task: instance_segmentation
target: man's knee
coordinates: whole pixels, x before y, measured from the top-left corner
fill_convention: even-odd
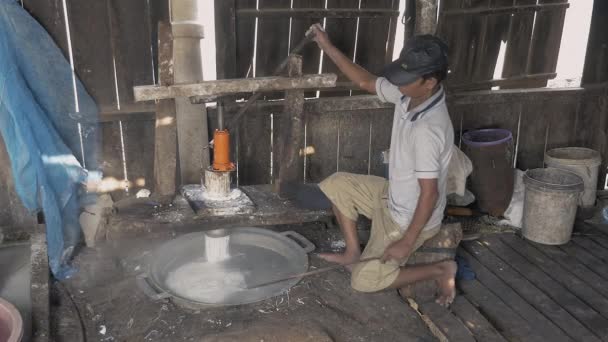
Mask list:
[[[343,187],[346,183],[346,181],[348,173],[344,172],[336,172],[331,175],[324,180],[319,184],[321,188],[324,192],[326,191],[330,191],[334,189],[339,189]]]
[[[351,287],[355,290],[361,292],[375,292],[383,290],[389,287],[395,280],[399,271],[399,266],[395,265],[383,264],[376,260],[359,264],[353,267],[351,275]]]

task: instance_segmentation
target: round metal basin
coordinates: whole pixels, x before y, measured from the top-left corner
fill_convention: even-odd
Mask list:
[[[207,237],[204,232],[200,232],[183,235],[162,245],[152,253],[149,265],[148,274],[138,279],[143,290],[154,299],[164,299],[169,298],[179,305],[190,308],[223,305],[237,305],[257,302],[280,294],[295,285],[300,279],[294,279],[248,290],[247,286],[306,272],[308,268],[308,253],[314,250],[315,246],[297,232],[289,231],[280,233],[260,228],[247,227],[231,229],[229,247],[230,257],[223,261],[211,263],[207,261],[205,253],[205,241]],[[229,278],[237,278],[236,284],[227,284],[221,282]]]

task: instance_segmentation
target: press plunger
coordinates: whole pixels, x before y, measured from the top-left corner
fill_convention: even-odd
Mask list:
[[[234,164],[230,160],[230,135],[227,129],[224,128],[224,108],[223,104],[220,100],[217,105],[218,113],[218,129],[215,130],[214,135],[214,155],[213,170],[218,171],[230,171],[234,170]]]

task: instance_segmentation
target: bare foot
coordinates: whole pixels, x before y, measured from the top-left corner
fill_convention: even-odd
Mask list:
[[[343,253],[319,253],[318,256],[323,259],[329,262],[344,265],[348,265],[354,263],[360,259],[360,251],[352,252],[347,251]],[[353,265],[349,265],[351,266],[346,266],[350,271]]]
[[[457,264],[453,261],[449,260],[440,263],[439,267],[440,266],[444,271],[441,277],[437,279],[438,289],[438,297],[436,301],[439,304],[447,308],[454,300],[456,294],[455,283],[455,277],[457,269]]]

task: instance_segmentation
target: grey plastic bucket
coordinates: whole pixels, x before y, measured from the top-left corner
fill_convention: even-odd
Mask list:
[[[556,168],[568,170],[573,172],[580,176],[584,181],[585,189],[580,201],[579,205],[584,208],[593,207],[595,203],[599,170],[601,163],[601,156],[599,152],[591,149],[578,147],[567,147],[565,148],[558,148],[547,151],[545,155],[545,162],[546,166]]]
[[[573,172],[555,168],[528,170],[524,176],[525,192],[522,233],[526,239],[543,244],[552,245],[558,245],[565,244],[570,240],[580,197],[584,189],[584,182],[582,178]]]

